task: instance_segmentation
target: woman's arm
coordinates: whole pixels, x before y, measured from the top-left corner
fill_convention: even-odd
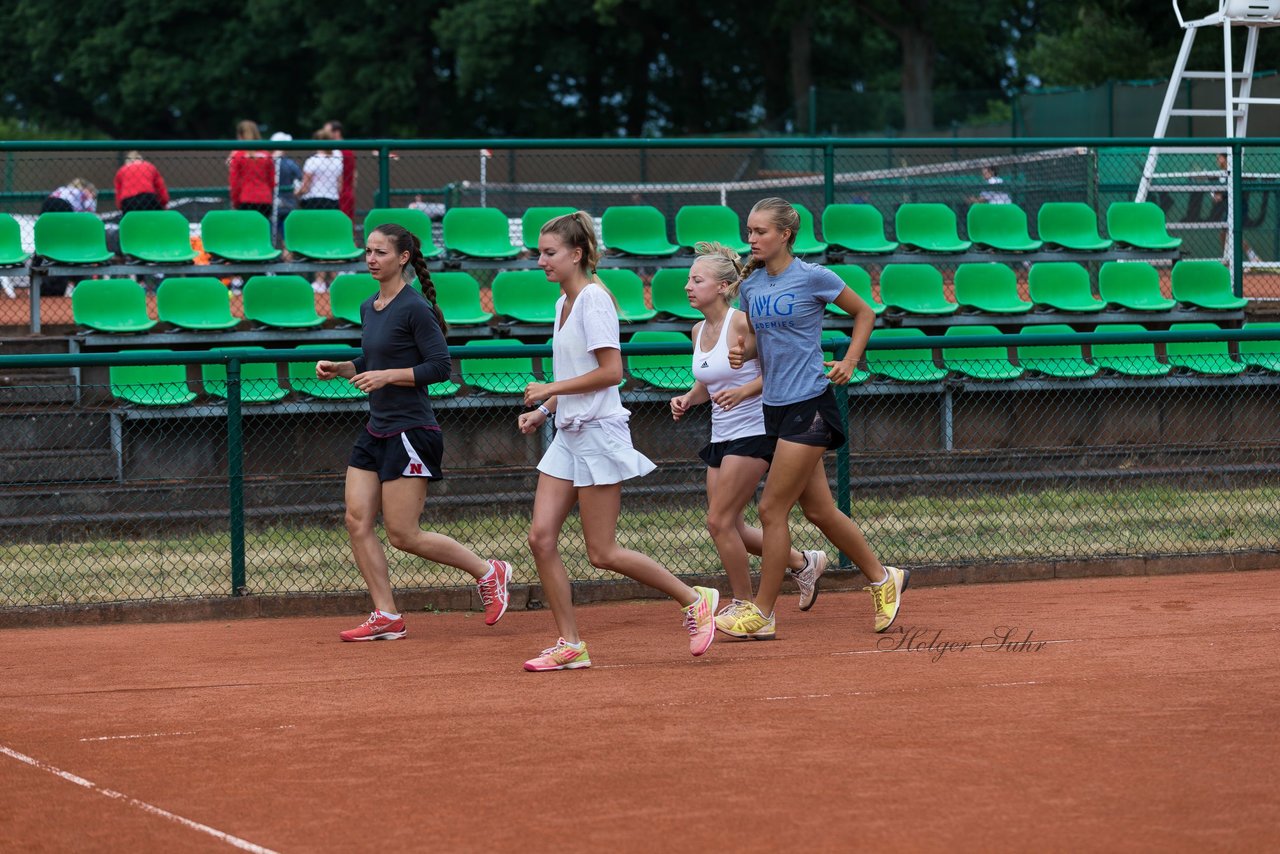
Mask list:
[[[853,317],[853,327],[850,334],[851,342],[844,358],[839,361],[823,362],[830,369],[826,375],[831,381],[839,385],[847,384],[855,371],[865,351],[866,345],[875,322],[874,310],[854,291],[846,286],[836,297],[833,303]]]

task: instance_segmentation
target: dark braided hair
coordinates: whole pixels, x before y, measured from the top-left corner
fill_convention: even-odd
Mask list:
[[[408,266],[412,266],[422,291],[435,313],[442,332],[447,334],[448,328],[442,311],[438,305],[436,291],[421,249],[421,242],[417,235],[395,223],[385,223],[375,228],[375,232],[381,233],[391,240],[397,253],[409,252],[410,256]],[[402,277],[404,272],[402,267]]]

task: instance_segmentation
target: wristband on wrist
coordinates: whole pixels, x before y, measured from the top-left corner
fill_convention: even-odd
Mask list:
[[[554,416],[553,415],[552,411],[548,409],[545,405],[539,404],[537,408],[540,411],[549,419]]]

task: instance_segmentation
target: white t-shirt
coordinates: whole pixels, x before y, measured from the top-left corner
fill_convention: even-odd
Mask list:
[[[342,158],[340,152],[335,151],[326,153],[317,153],[306,159],[302,173],[311,175],[311,182],[307,192],[299,197],[303,199],[312,198],[339,199],[343,168]]]
[[[561,318],[566,297],[562,294],[556,304],[556,327],[553,340],[553,379],[558,382],[581,376],[599,367],[599,361],[592,351],[603,348],[620,349],[620,334],[616,307],[609,293],[593,282],[587,285],[578,295],[567,318],[561,325]],[[629,417],[630,412],[622,406],[618,386],[611,385],[590,393],[558,395],[555,414],[557,429],[578,429],[584,422]]]

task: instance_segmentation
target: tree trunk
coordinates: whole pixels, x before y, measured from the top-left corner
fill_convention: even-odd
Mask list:
[[[934,57],[935,47],[932,38],[924,31],[904,26],[898,33],[900,40],[903,58],[902,71],[902,91],[905,132],[931,132],[934,128],[933,92],[934,78]]]
[[[812,86],[812,34],[814,11],[811,4],[806,4],[804,9],[793,21],[790,32],[790,74],[792,86],[792,100],[795,106],[796,125],[795,132],[807,135],[811,129],[811,123],[809,94]]]

